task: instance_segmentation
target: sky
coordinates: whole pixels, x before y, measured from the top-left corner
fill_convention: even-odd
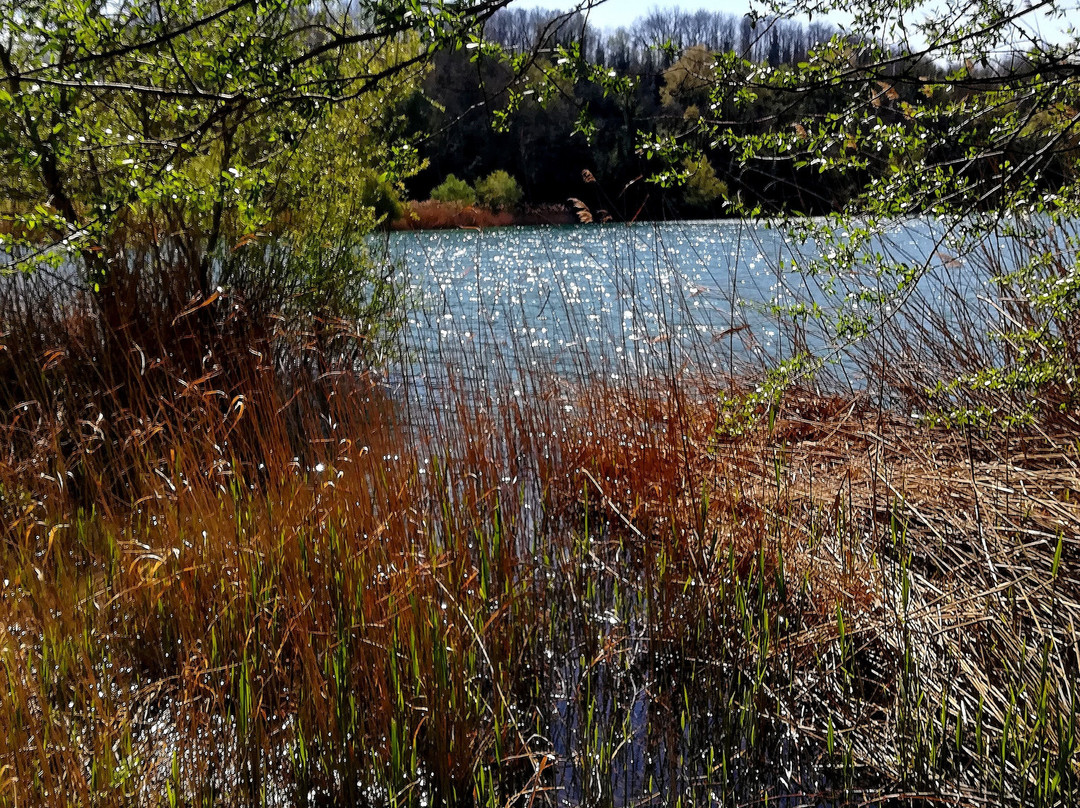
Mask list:
[[[603,0],[590,10],[590,23],[597,28],[615,29],[621,26],[627,26],[656,8],[667,8],[676,7],[691,12],[703,9],[740,16],[748,12],[751,7],[751,0]],[[574,7],[581,0],[514,0],[513,7],[526,8],[568,9]],[[850,15],[834,12],[823,17],[835,25],[842,26],[850,19]],[[808,18],[799,16],[794,18],[806,23]],[[758,3],[759,11],[765,7]]]
[[[751,0],[605,0],[590,11],[590,23],[599,28],[615,28],[628,25],[655,8],[679,7],[689,11],[704,9],[738,15],[742,15],[750,9]],[[1062,30],[1070,24],[1075,25],[1080,18],[1080,0],[1059,0],[1055,5],[1064,12],[1063,19],[1050,21],[1040,14],[1024,20],[1023,25],[1027,30],[1036,31],[1049,41],[1060,44],[1070,37]],[[576,4],[576,0],[515,0],[514,6],[520,8],[531,8],[538,7],[560,9],[570,8]],[[825,18],[834,24],[843,27],[851,21],[851,15],[831,11]],[[942,13],[936,9],[934,0],[923,4],[923,13]],[[1027,5],[1036,5],[1035,0],[1025,0]],[[951,4],[945,0],[945,8]]]
[[[704,8],[709,10],[741,15],[750,9],[750,0],[683,0],[683,2],[673,2],[662,0],[607,0],[591,10],[590,21],[593,25],[603,28],[616,28],[620,26],[626,26],[655,8],[676,6],[693,11]],[[575,3],[571,0],[516,0],[513,7],[524,8],[542,7],[559,9],[572,7]]]

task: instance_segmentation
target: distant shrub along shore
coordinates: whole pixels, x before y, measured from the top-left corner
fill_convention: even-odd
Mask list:
[[[578,221],[567,206],[555,204],[540,205],[515,211],[505,210],[495,210],[481,205],[465,205],[455,202],[443,202],[432,199],[420,202],[409,202],[404,205],[404,215],[388,224],[389,229],[397,231],[408,230],[447,229],[465,227],[489,227],[542,225],[546,224],[557,225],[571,224]]]
[[[468,227],[495,227],[516,225],[569,224],[578,221],[568,204],[521,205],[524,195],[515,178],[505,171],[498,170],[477,180],[473,186],[451,173],[431,191],[431,197],[425,201],[411,201],[401,206],[401,215],[389,220],[389,228],[395,230],[414,230]]]

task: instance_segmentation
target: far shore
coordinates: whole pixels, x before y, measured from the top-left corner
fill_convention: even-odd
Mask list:
[[[553,204],[525,207],[518,211],[495,210],[482,206],[440,202],[433,200],[421,202],[409,202],[404,205],[404,214],[387,225],[390,230],[417,230],[515,226],[574,224],[580,221],[566,205]]]

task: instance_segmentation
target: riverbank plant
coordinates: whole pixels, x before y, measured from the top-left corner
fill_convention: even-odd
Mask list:
[[[243,388],[222,390],[216,377],[188,379],[164,358],[118,357],[169,397],[99,386],[119,420],[98,419],[92,396],[30,401],[5,412],[0,488],[3,518],[0,630],[5,709],[0,716],[0,800],[11,805],[511,804],[744,802],[766,798],[846,804],[914,804],[927,798],[1023,805],[1068,805],[1078,792],[1076,621],[1078,614],[1075,444],[1038,430],[1002,434],[946,431],[877,405],[866,395],[792,388],[765,405],[748,381],[686,365],[617,380],[581,364],[576,375],[509,363],[485,384],[445,369],[436,407],[429,388],[391,387],[352,359],[365,340],[343,323],[314,323],[295,331],[279,322],[272,353],[255,358],[245,342],[213,361],[251,368]],[[47,377],[79,359],[70,346],[60,355],[44,346],[17,367]],[[439,357],[420,357],[432,379]]]
[[[431,199],[437,202],[459,205],[463,207],[475,205],[477,200],[477,193],[469,183],[450,174],[444,181],[432,190]]]
[[[659,252],[625,258],[624,318],[639,317],[634,268],[648,266],[676,280],[638,363],[581,350],[566,367],[540,361],[525,323],[495,349],[470,334],[462,356],[414,344],[399,323],[400,267],[372,258],[366,238],[417,158],[367,130],[406,93],[429,48],[460,46],[499,4],[367,8],[356,14],[283,2],[78,6],[44,1],[3,11],[1,145],[33,193],[9,209],[0,296],[0,806],[446,806],[803,804],[1072,806],[1080,793],[1080,595],[1074,381],[1075,244],[1063,164],[1074,121],[1068,59],[987,80],[965,65],[943,81],[864,71],[878,52],[825,48],[807,57],[812,80],[856,84],[846,104],[778,133],[711,131],[747,159],[776,163],[806,147],[829,173],[882,171],[865,198],[864,218],[786,222],[820,260],[797,268],[841,302],[827,311],[775,301],[770,310],[791,349],[738,372],[728,343],[747,328],[734,321],[725,333],[692,330],[692,351],[674,336],[697,302]],[[717,105],[766,101],[781,120],[803,108],[776,106],[793,74],[728,57],[709,63]],[[1001,327],[988,333],[958,297],[901,310],[936,266],[978,266]],[[886,239],[898,216],[932,215],[933,257],[914,261]],[[1000,113],[1006,129],[950,129],[949,122],[969,109]],[[683,131],[642,147],[687,168]],[[985,171],[996,146],[1024,150],[1018,169]],[[993,42],[994,15],[962,44]],[[872,159],[847,143],[898,145]],[[930,164],[913,161],[919,143],[936,152]],[[342,208],[342,176],[359,190]],[[711,123],[682,116],[701,135]],[[340,134],[358,147],[342,157]]]
[[[476,192],[479,199],[482,203],[494,210],[515,210],[521,202],[523,193],[515,178],[505,171],[498,170],[477,181]]]

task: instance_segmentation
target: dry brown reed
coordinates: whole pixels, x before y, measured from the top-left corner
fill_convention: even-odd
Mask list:
[[[876,407],[866,396],[841,396],[791,389],[749,428],[727,432],[732,382],[711,388],[697,378],[691,383],[610,390],[592,383],[572,398],[577,414],[562,431],[563,485],[551,493],[555,502],[591,503],[612,528],[668,553],[681,537],[689,573],[713,592],[722,591],[725,575],[751,576],[756,564],[782,587],[775,615],[792,627],[772,654],[793,656],[800,671],[789,683],[799,691],[787,708],[803,716],[797,729],[809,730],[815,710],[832,714],[816,723],[842,733],[860,782],[904,782],[922,754],[941,764],[950,751],[908,725],[906,699],[927,700],[944,716],[978,716],[978,728],[1002,744],[1016,743],[1017,700],[1049,692],[1058,725],[1043,742],[1043,751],[1054,750],[1066,778],[1080,771],[1072,725],[1080,660],[1076,627],[1080,622],[1080,469],[1075,441],[1032,433],[1015,438],[1007,455],[1000,441],[977,440]],[[973,771],[961,772],[963,721],[958,718],[947,778],[957,793],[976,799],[988,764],[985,751],[967,761]],[[1027,705],[1020,712],[1029,724],[1047,720]],[[839,653],[823,672],[820,660]],[[1011,792],[1003,785],[999,798],[1009,802]]]
[[[499,695],[514,667],[475,658],[481,629],[484,657],[518,659],[519,629],[494,605],[525,597],[512,586],[511,542],[473,549],[473,539],[498,531],[498,501],[484,481],[498,479],[479,454],[421,454],[397,422],[393,406],[365,376],[333,366],[302,378],[304,335],[292,335],[294,373],[285,372],[268,357],[223,356],[227,343],[204,355],[208,370],[194,380],[166,357],[114,356],[128,387],[93,389],[100,377],[85,375],[91,358],[74,355],[78,338],[15,358],[25,373],[61,373],[48,402],[26,402],[8,410],[0,483],[5,514],[0,632],[7,683],[0,742],[5,800],[23,804],[155,804],[168,788],[205,800],[212,783],[255,800],[269,777],[298,788],[310,768],[303,792],[355,799],[366,785],[355,772],[387,770],[388,781],[411,787],[403,774],[421,767],[439,793],[468,793],[474,763],[497,745],[506,757],[522,752],[522,738]],[[282,757],[301,741],[304,761]],[[492,566],[478,582],[477,556]],[[92,410],[111,395],[101,418]],[[132,766],[122,783],[115,774]]]
[[[460,204],[427,200],[407,203],[405,214],[388,225],[391,230],[410,230],[503,227],[513,225],[556,225],[569,224],[575,221],[564,205],[543,205],[530,207],[517,212],[504,210],[496,211],[480,206],[464,206]]]
[[[111,334],[86,299],[44,292],[5,314],[0,449],[0,648],[4,708],[0,713],[0,805],[374,804],[611,804],[619,757],[647,747],[666,762],[634,788],[646,800],[780,798],[804,790],[829,803],[913,804],[922,798],[1052,804],[1080,778],[1076,718],[1080,607],[1080,477],[1075,444],[1032,432],[1001,442],[928,428],[859,396],[797,389],[745,416],[741,382],[680,373],[620,382],[583,372],[576,381],[534,374],[528,399],[450,379],[438,402],[391,395],[364,363],[364,341],[339,322],[249,323],[238,299],[199,300],[154,328]],[[805,774],[764,778],[779,755]],[[647,731],[633,728],[642,699],[650,705]]]
[[[419,202],[408,202],[405,215],[390,224],[391,229],[398,230],[446,229],[464,227],[481,228],[507,226],[515,223],[514,213],[507,211],[493,211],[486,208],[477,206],[428,200]]]

